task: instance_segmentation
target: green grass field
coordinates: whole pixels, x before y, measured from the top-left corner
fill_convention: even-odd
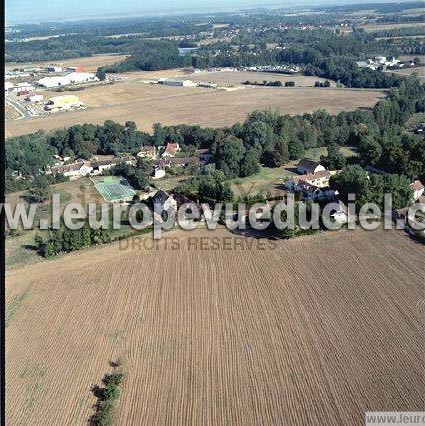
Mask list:
[[[286,179],[295,174],[283,167],[273,168],[261,167],[260,173],[244,178],[236,178],[231,181],[231,187],[236,197],[244,197],[249,196],[251,197],[260,194],[272,193],[278,195],[283,192],[283,184]]]
[[[116,201],[124,201],[131,200],[134,195],[136,195],[136,192],[124,177],[106,176],[99,179],[92,178],[94,186],[104,199],[104,200],[109,202]]]

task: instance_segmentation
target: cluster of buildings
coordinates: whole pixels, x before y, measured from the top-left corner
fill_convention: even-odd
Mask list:
[[[70,157],[65,157],[55,156],[56,164],[46,168],[46,173],[54,175],[61,174],[71,179],[75,179],[89,175],[98,175],[123,162],[135,166],[137,162],[137,157],[142,158],[148,158],[154,162],[151,175],[153,179],[159,179],[165,176],[165,171],[167,167],[179,166],[181,167],[190,164],[194,164],[208,163],[211,159],[212,155],[208,149],[197,149],[193,157],[176,157],[176,154],[182,150],[178,143],[169,143],[160,150],[154,146],[143,146],[136,156],[124,156],[101,160],[95,157],[90,160],[78,159],[74,163],[65,164],[70,161]],[[158,154],[163,151],[161,155]]]
[[[4,85],[5,91],[5,92],[14,93],[18,95],[25,95],[35,90],[35,86],[30,83],[25,82],[14,84],[10,82],[6,81]]]
[[[118,157],[108,160],[100,160],[95,157],[92,160],[78,159],[74,162],[69,164],[59,164],[69,160],[69,157],[61,158],[55,157],[60,160],[53,166],[47,167],[46,174],[53,174],[51,175],[61,174],[72,179],[77,179],[89,175],[98,175],[122,162],[132,165],[135,165],[136,159],[131,156],[126,157]]]
[[[340,171],[332,171],[328,170],[319,162],[314,161],[307,159],[302,159],[297,166],[297,172],[301,174],[298,176],[294,176],[285,183],[285,187],[292,193],[300,194],[301,200],[310,200],[319,201],[332,199],[337,195],[336,192],[330,189],[329,184],[331,176],[336,174]]]
[[[401,61],[393,57],[390,59],[388,59],[384,56],[377,56],[372,59],[368,59],[365,61],[357,61],[356,63],[359,68],[368,68],[373,70],[382,69],[384,70],[388,68],[397,68],[410,67],[415,66],[414,62],[410,61]]]
[[[143,146],[137,155],[137,157],[148,158],[154,161],[154,170],[152,174],[152,179],[158,179],[164,177],[166,168],[175,166],[182,167],[191,164],[206,164],[211,160],[212,155],[209,149],[197,149],[194,156],[188,157],[176,157],[176,154],[181,151],[181,149],[178,143],[168,143],[165,147],[161,147],[158,149],[153,146]],[[158,153],[162,151],[162,154]]]

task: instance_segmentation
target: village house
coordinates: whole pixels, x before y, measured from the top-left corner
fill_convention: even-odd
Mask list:
[[[327,170],[326,169],[326,168],[318,162],[308,159],[301,159],[297,167],[297,172],[300,174],[313,174]]]
[[[424,193],[425,187],[420,180],[416,180],[410,184],[411,189],[412,187],[413,193],[413,201],[415,201],[419,199]]]
[[[168,158],[175,157],[176,153],[180,151],[181,150],[179,144],[177,143],[168,143],[166,146],[165,150],[162,154],[162,158]]]
[[[155,160],[157,156],[156,147],[154,146],[143,146],[137,154],[137,157],[145,158],[149,158],[153,160]]]
[[[95,174],[100,174],[109,169],[113,167],[119,163],[119,159],[115,159],[113,160],[93,161],[92,164],[93,169],[92,174],[97,175]]]
[[[327,170],[315,172],[298,176],[294,176],[285,183],[285,187],[291,192],[296,193],[301,193],[304,200],[321,200],[330,199],[335,198],[336,192],[330,189],[329,186],[330,177],[338,173],[338,170],[331,171]]]
[[[316,173],[311,173],[292,177],[292,178],[287,181],[285,185],[288,189],[292,191],[297,191],[298,187],[301,182],[306,182],[319,188],[325,188],[329,186],[330,177],[340,172],[336,170],[335,171],[323,170],[325,171],[320,171]]]
[[[195,202],[191,200],[185,196],[180,194],[171,194],[161,189],[159,189],[152,198],[153,198],[154,213],[155,216],[155,212],[162,212],[162,218],[165,219],[164,211],[168,215],[176,213],[177,211],[182,205],[187,204],[189,205],[189,210],[197,209],[201,215],[201,207]]]
[[[45,173],[54,175],[58,174],[62,174],[67,177],[68,177],[72,180],[85,176],[91,173],[93,169],[90,161],[81,161],[77,161],[74,163],[54,166],[50,167]]]
[[[170,194],[160,188],[153,197],[154,216],[156,212],[160,212],[161,217],[165,220],[165,211],[168,215],[177,212],[177,202],[172,194]],[[156,218],[159,219],[159,217]]]

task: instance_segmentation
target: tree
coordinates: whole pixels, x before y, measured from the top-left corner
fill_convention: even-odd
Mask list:
[[[337,144],[333,143],[327,147],[328,155],[327,157],[322,157],[321,160],[328,169],[333,170],[338,170],[343,168],[346,164],[346,160],[342,153],[340,152],[340,148]]]
[[[231,179],[240,175],[240,164],[243,157],[246,151],[245,147],[241,141],[233,137],[228,137],[218,148],[216,155],[216,160],[217,168],[223,171],[226,176]]]
[[[100,81],[104,81],[106,78],[106,74],[105,70],[101,67],[99,67],[96,72],[96,76],[98,77]]]
[[[269,150],[265,151],[262,157],[264,164],[268,167],[279,167],[288,162],[289,158],[288,144],[284,138],[280,137],[276,143],[274,150]]]
[[[365,164],[375,165],[379,162],[382,152],[382,147],[372,136],[368,136],[361,139],[359,146],[359,154],[361,158]]]
[[[154,123],[153,125],[153,129],[152,144],[157,147],[162,146],[165,144],[165,133],[163,128],[160,123]]]
[[[295,160],[299,159],[303,157],[305,152],[304,147],[301,141],[297,138],[292,138],[288,143],[289,159],[291,160]]]
[[[51,195],[51,191],[50,184],[47,177],[44,175],[40,175],[35,178],[29,191],[31,201],[37,203],[41,203],[49,199]]]
[[[120,394],[120,391],[118,387],[115,383],[111,382],[106,387],[104,391],[105,399],[108,401],[113,401],[119,398]]]
[[[258,173],[260,170],[259,156],[256,150],[251,148],[245,154],[241,162],[240,167],[240,171],[239,176],[244,177],[252,175]]]

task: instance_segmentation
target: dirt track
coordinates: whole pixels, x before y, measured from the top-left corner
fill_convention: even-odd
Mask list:
[[[94,401],[89,389],[109,370],[108,361],[121,356],[125,359],[126,377],[116,415],[116,425],[154,424],[245,425],[309,424],[320,425],[363,424],[365,410],[420,411],[424,406],[425,382],[423,367],[425,248],[411,241],[401,232],[342,232],[279,242],[251,239],[235,240],[226,230],[169,233],[168,238],[178,238],[180,249],[175,250],[162,239],[157,250],[120,249],[114,245],[70,255],[9,273],[6,284],[8,324],[6,330],[6,412],[8,425],[27,424],[84,425]],[[194,243],[210,245],[217,236],[221,250],[195,250]],[[238,240],[243,246],[229,250]]]

